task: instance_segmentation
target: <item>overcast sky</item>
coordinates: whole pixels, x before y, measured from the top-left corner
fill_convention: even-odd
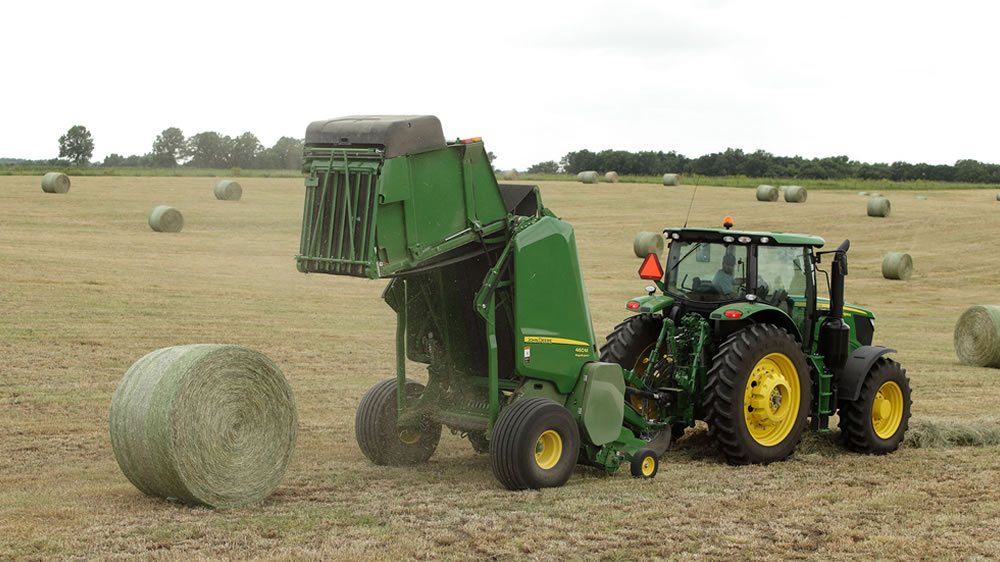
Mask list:
[[[439,116],[447,138],[482,136],[500,168],[521,168],[580,149],[673,150],[692,157],[729,147],[808,157],[844,155],[860,161],[950,164],[964,158],[1000,163],[997,145],[1000,62],[999,8],[989,2],[744,2],[719,0],[694,2],[394,2],[324,2],[88,1],[5,3],[0,31],[0,157],[51,158],[58,155],[58,137],[78,123],[90,129],[95,142],[94,162],[110,154],[146,154],[162,129],[176,125],[188,136],[207,130],[234,137],[249,130],[269,147],[281,136],[303,137],[309,121],[354,114],[431,114]]]

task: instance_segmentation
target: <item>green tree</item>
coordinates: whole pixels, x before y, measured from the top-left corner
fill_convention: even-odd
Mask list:
[[[203,132],[190,137],[187,142],[186,154],[191,158],[184,166],[199,168],[226,168],[231,166],[231,149],[233,142],[229,136],[222,136],[215,132]]]
[[[246,169],[257,167],[257,158],[264,149],[257,137],[250,132],[246,132],[232,140],[230,155],[230,165],[235,167],[248,168]]]
[[[67,133],[59,138],[59,157],[68,157],[77,167],[87,165],[93,154],[94,146],[94,142],[91,134],[83,125],[75,125],[70,128]]]
[[[528,168],[527,173],[534,173],[553,174],[558,173],[559,165],[554,161],[553,160],[537,163]]]
[[[153,144],[152,155],[154,165],[160,167],[176,167],[178,164],[178,160],[184,156],[186,149],[186,143],[185,138],[181,130],[175,127],[171,127],[164,130],[157,137]]]
[[[302,164],[303,148],[303,140],[287,137],[281,137],[270,150],[274,155],[277,163],[277,167],[283,169],[296,169],[300,168]]]

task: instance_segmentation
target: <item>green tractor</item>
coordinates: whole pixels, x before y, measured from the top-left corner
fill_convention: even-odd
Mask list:
[[[509,490],[563,486],[579,462],[611,473],[627,462],[634,477],[652,478],[671,441],[699,418],[707,421],[726,458],[737,463],[775,461],[790,455],[809,417],[815,429],[826,430],[828,417],[840,409],[842,430],[850,448],[880,454],[897,448],[909,418],[910,392],[904,370],[883,355],[891,350],[869,346],[875,321],[869,312],[842,306],[847,244],[833,254],[829,303],[816,298],[815,267],[823,241],[815,237],[690,229],[664,230],[672,245],[665,273],[654,255],[646,258],[641,273],[658,285],[626,306],[637,314],[618,326],[598,353],[572,227],[543,205],[537,186],[498,183],[480,138],[446,141],[437,117],[430,116],[354,116],[313,122],[307,127],[303,159],[306,192],[298,266],[299,271],[389,280],[382,295],[397,317],[395,376],[375,385],[362,397],[355,419],[356,440],[363,454],[378,465],[425,463],[435,451],[444,427],[468,439],[475,451],[489,454],[494,476]],[[712,288],[709,268],[731,262],[731,287]],[[406,360],[426,364],[426,385],[407,378]]]

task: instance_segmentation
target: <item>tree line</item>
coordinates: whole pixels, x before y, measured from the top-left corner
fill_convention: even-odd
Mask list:
[[[1000,183],[1000,165],[968,159],[958,161],[953,165],[912,164],[899,161],[891,163],[868,163],[851,160],[846,156],[837,156],[807,159],[800,156],[777,156],[762,150],[747,153],[740,149],[727,148],[724,152],[713,153],[694,158],[689,158],[674,151],[668,152],[607,150],[592,152],[586,149],[568,153],[557,163],[553,161],[542,162],[529,167],[528,173],[563,173],[575,174],[581,171],[615,171],[623,175],[637,175],[654,176],[666,173],[681,173],[689,175],[767,177],[816,179],[885,179],[895,181],[923,180],[947,182],[982,183]]]

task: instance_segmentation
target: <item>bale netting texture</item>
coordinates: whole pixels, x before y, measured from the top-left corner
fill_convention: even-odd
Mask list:
[[[41,186],[44,192],[49,193],[57,193],[62,194],[68,192],[71,183],[69,177],[62,173],[56,172],[49,172],[44,175],[42,179]]]
[[[613,171],[605,172],[605,178],[606,182],[611,183],[618,183],[619,179],[617,172]]]
[[[1000,306],[994,305],[977,305],[969,308],[961,315],[956,325],[954,336],[954,345],[957,356],[962,363],[970,366],[1000,368]]]
[[[638,232],[634,238],[633,249],[636,257],[642,258],[646,258],[648,254],[653,253],[658,255],[662,254],[664,247],[664,239],[662,234],[655,232]]]
[[[237,201],[241,199],[242,193],[242,187],[238,182],[231,180],[221,180],[216,185],[214,189],[215,197],[220,200],[226,200]]]
[[[148,495],[176,499],[185,503],[227,508],[258,502],[270,494],[280,483],[293,455],[297,432],[297,414],[291,388],[278,367],[264,355],[252,349],[231,345],[200,344],[162,348],[147,354],[129,368],[113,394],[110,411],[110,434],[113,453],[125,476],[141,491]]]
[[[600,177],[597,171],[585,171],[580,174],[580,182],[587,184],[596,184],[600,182]]]
[[[784,187],[784,197],[786,202],[790,202],[797,203],[806,202],[807,198],[807,191],[803,186],[790,185]]]
[[[513,181],[519,180],[519,174],[517,170],[512,169],[508,170],[502,172],[502,179],[507,180],[515,180]]]
[[[888,217],[891,212],[891,205],[889,199],[881,197],[873,197],[868,200],[867,207],[867,215],[873,217]]]
[[[778,200],[780,193],[776,187],[769,185],[759,185],[756,191],[756,197],[758,201],[774,202]]]
[[[906,280],[910,279],[913,269],[912,258],[908,253],[890,252],[884,256],[881,268],[883,277],[887,279],[896,280]]]
[[[997,201],[1000,201],[1000,192],[998,192],[996,196]]]
[[[165,205],[161,205],[154,208],[151,212],[148,218],[148,223],[152,230],[159,232],[179,232],[182,230],[184,221],[183,216],[180,211],[173,207]]]
[[[665,173],[662,179],[663,185],[668,186],[675,186],[679,185],[679,174],[673,173]]]

